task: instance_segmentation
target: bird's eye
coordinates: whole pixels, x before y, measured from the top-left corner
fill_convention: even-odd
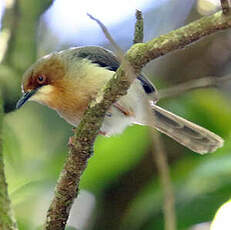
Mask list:
[[[39,75],[37,78],[37,82],[40,84],[42,84],[46,81],[46,77],[43,75]]]

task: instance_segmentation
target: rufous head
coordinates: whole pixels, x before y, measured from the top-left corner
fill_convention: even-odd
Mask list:
[[[22,87],[23,95],[16,105],[17,110],[29,100],[35,101],[45,105],[55,110],[71,124],[77,124],[87,107],[90,101],[96,96],[98,92],[103,86],[112,76],[115,73],[94,63],[86,57],[82,57],[80,52],[81,48],[72,48],[50,54],[40,59],[27,70],[23,76]]]
[[[52,94],[54,94],[54,91],[62,90],[64,85],[64,80],[67,73],[67,68],[62,58],[57,53],[53,53],[40,59],[35,63],[24,73],[22,83],[22,89],[23,95],[16,105],[17,110],[19,108],[29,100],[33,100],[43,104],[49,105],[49,101],[51,100]]]

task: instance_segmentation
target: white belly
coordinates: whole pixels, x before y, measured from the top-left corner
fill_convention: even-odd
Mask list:
[[[139,80],[135,80],[134,82],[129,89],[127,95],[121,97],[118,102],[119,104],[130,111],[133,111],[134,116],[127,116],[125,115],[119,110],[116,107],[112,106],[109,111],[108,116],[107,114],[100,130],[108,136],[114,135],[120,133],[128,126],[136,123],[145,125],[146,124],[148,120],[147,107],[148,103],[147,96],[143,89],[143,88],[140,83]]]

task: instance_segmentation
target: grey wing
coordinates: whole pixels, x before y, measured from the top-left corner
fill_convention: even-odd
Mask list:
[[[80,47],[75,49],[75,55],[80,58],[85,58],[89,59],[93,63],[95,63],[102,67],[106,68],[112,71],[116,71],[119,67],[120,63],[115,55],[110,51],[101,47],[93,46],[86,46],[84,47]],[[150,95],[152,94],[156,95],[157,91],[153,84],[143,75],[139,75],[137,78],[141,83],[145,92]],[[152,99],[155,100],[155,98]]]

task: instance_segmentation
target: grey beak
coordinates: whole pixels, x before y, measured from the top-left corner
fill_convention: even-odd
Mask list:
[[[32,90],[29,92],[24,93],[23,95],[18,101],[16,105],[16,109],[18,109],[27,102],[29,98],[35,94],[37,90],[35,89],[33,90]]]

